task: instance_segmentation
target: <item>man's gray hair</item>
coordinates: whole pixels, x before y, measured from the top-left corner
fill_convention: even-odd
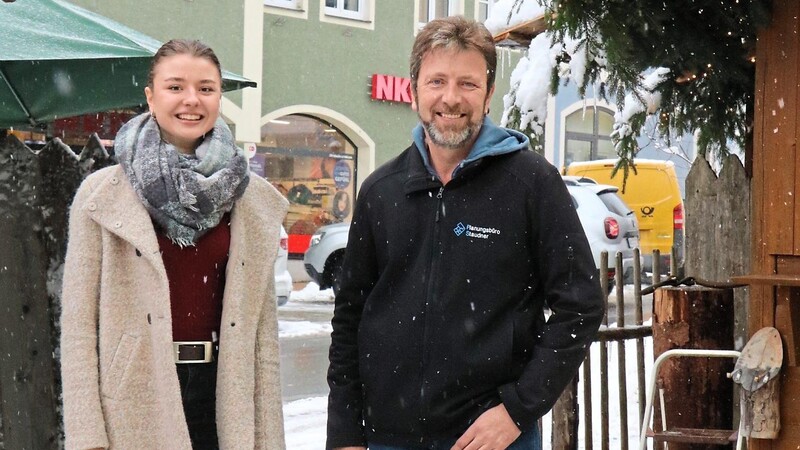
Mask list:
[[[415,40],[410,58],[410,72],[412,89],[416,96],[418,77],[423,58],[431,51],[442,48],[447,49],[476,50],[482,54],[486,62],[487,70],[487,92],[494,85],[497,59],[496,51],[492,35],[482,23],[467,19],[462,16],[453,16],[444,18],[432,20],[419,32]]]

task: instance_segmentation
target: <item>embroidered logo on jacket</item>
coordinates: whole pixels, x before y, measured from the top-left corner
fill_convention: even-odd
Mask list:
[[[463,223],[459,222],[453,230],[457,237],[463,234],[467,237],[483,239],[488,239],[491,234],[497,235],[501,234],[500,230],[490,227],[484,227],[469,225],[470,224],[464,225]]]

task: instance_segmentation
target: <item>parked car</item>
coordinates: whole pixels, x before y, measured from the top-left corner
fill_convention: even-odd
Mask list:
[[[640,242],[643,259],[643,270],[652,271],[652,263],[653,251],[657,249],[661,254],[661,273],[667,273],[670,268],[670,256],[674,253],[677,267],[682,267],[684,260],[684,208],[679,184],[673,162],[669,161],[643,159],[635,158],[636,173],[630,172],[625,183],[625,191],[618,193],[637,215],[640,233]],[[566,170],[567,175],[571,175],[590,178],[600,183],[612,185],[622,188],[624,176],[621,172],[612,178],[611,174],[617,161],[612,159],[570,163]]]
[[[311,237],[309,247],[304,256],[304,264],[306,271],[312,280],[319,285],[320,289],[333,288],[334,292],[338,292],[342,267],[342,262],[349,232],[350,223],[337,223],[319,228]]]
[[[280,240],[278,252],[274,267],[275,277],[275,292],[277,305],[281,306],[288,302],[290,294],[292,290],[293,282],[291,275],[288,270],[288,235],[283,226],[281,226]]]
[[[622,254],[623,279],[630,280],[633,274],[633,264],[634,258],[633,249],[639,247],[639,229],[635,214],[627,205],[618,194],[619,189],[615,186],[599,184],[584,178],[567,176],[563,177],[591,248],[595,263],[600,268],[601,254],[604,250],[608,252],[609,264],[608,276],[609,282],[609,290],[614,286],[616,257],[617,252]]]
[[[623,260],[623,274],[626,279],[631,279],[633,271],[633,249],[639,246],[639,233],[637,221],[634,213],[620,197],[616,186],[596,184],[591,180],[565,176],[564,180],[590,244],[595,264],[600,267],[601,251],[606,250],[609,254],[609,290],[614,286],[616,253],[621,251]],[[304,263],[307,274],[323,289],[333,288],[334,292],[338,292],[342,267],[342,263],[349,233],[349,223],[340,223],[321,227],[312,235],[309,247],[304,256]]]

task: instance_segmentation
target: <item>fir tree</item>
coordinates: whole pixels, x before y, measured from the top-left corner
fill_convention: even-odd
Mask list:
[[[554,48],[566,49],[568,41],[589,55],[583,81],[577,83],[583,96],[587,84],[598,84],[600,96],[624,109],[626,96],[647,105],[646,95],[658,94],[660,100],[655,109],[645,107],[630,117],[627,123],[617,123],[613,137],[620,160],[618,167],[628,168],[638,149],[636,138],[648,114],[657,114],[659,129],[666,135],[668,130],[678,134],[698,132],[698,150],[702,156],[710,152],[721,158],[728,154],[730,140],[742,147],[751,135],[751,120],[755,87],[755,46],[757,29],[768,24],[770,17],[770,0],[536,0],[547,8],[548,26]],[[551,91],[554,95],[565,78],[560,68],[572,55],[562,49],[553,68]],[[656,68],[664,72],[655,86],[646,86],[644,76]],[[520,117],[521,111],[509,111],[508,118]],[[516,9],[524,0],[515,0]]]

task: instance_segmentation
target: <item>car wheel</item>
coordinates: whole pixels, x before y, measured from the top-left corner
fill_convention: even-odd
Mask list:
[[[282,306],[286,304],[288,302],[289,298],[288,296],[278,296],[277,299],[277,306]]]
[[[338,254],[333,257],[329,263],[329,265],[331,284],[334,294],[338,294],[341,285],[343,256],[342,254]]]

